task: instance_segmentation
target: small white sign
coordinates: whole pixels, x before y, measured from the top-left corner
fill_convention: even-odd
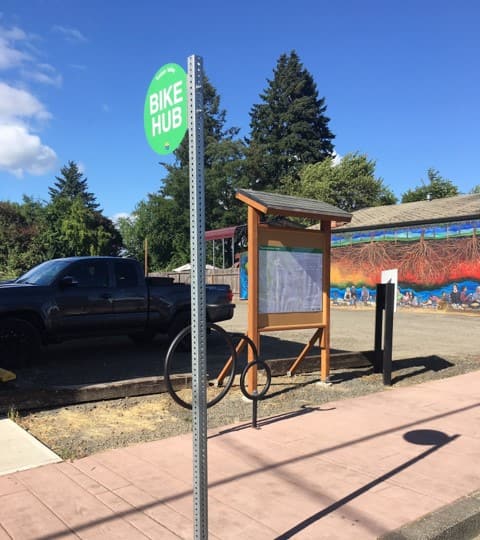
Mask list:
[[[383,270],[381,273],[381,284],[392,283],[395,285],[394,292],[394,312],[396,312],[397,304],[397,295],[398,273],[398,269],[392,269],[388,270]]]

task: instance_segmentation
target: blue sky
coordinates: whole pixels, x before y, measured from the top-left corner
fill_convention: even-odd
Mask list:
[[[1,0],[0,13],[0,200],[21,201],[23,193],[45,201],[59,169],[70,159],[79,163],[106,216],[132,212],[138,202],[159,188],[164,174],[159,157],[147,145],[143,125],[143,108],[147,87],[158,68],[173,61],[186,69],[188,56],[195,54],[203,58],[205,71],[220,95],[229,126],[240,126],[243,137],[249,134],[250,108],[259,101],[280,55],[295,49],[317,84],[319,95],[325,97],[338,155],[359,151],[377,162],[376,172],[397,196],[426,179],[428,167],[434,167],[466,193],[480,182],[478,155],[480,139],[480,4],[475,0],[401,0],[357,0],[242,1],[162,2],[150,0]]]

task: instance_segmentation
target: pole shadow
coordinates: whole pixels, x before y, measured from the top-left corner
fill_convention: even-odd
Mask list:
[[[392,385],[409,378],[414,377],[430,372],[438,372],[454,366],[454,364],[436,355],[433,355],[425,357],[419,357],[393,361],[392,366],[394,372],[398,372],[402,370],[410,370],[413,368],[420,368],[413,371],[398,374],[392,377]]]
[[[384,482],[404,470],[427,457],[447,444],[457,439],[460,435],[454,435],[450,437],[444,433],[436,430],[422,430],[409,431],[403,435],[404,439],[412,444],[432,446],[420,454],[370,482],[346,496],[320,511],[307,518],[295,526],[275,538],[275,540],[286,540],[302,531],[314,523],[335,511],[368,491],[374,487]]]
[[[314,412],[324,412],[334,410],[335,407],[328,408],[314,407],[303,405],[299,410],[283,413],[263,419],[258,420],[257,424],[257,428],[263,427],[285,420],[302,416]],[[250,421],[233,427],[222,430],[208,437],[209,440],[226,434],[252,428],[252,422]]]

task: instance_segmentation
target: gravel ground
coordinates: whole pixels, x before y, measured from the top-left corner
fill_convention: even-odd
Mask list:
[[[351,398],[379,391],[395,391],[396,387],[452,376],[480,369],[480,341],[477,336],[478,319],[452,315],[416,313],[412,314],[399,313],[396,317],[396,327],[394,335],[394,364],[392,376],[392,387],[383,387],[382,374],[374,374],[370,367],[332,370],[330,385],[319,383],[319,373],[298,374],[292,377],[274,377],[268,394],[258,405],[259,420],[317,407],[339,399]],[[132,398],[71,406],[58,409],[22,414],[12,412],[11,417],[63,458],[77,458],[107,449],[173,436],[191,430],[191,412],[180,407],[166,393],[153,396]],[[332,348],[348,350],[365,350],[373,348],[372,311],[354,313],[340,309],[332,311],[332,336]],[[216,427],[237,424],[248,426],[252,417],[252,403],[243,398],[237,383],[224,399],[208,411],[208,427]],[[270,356],[269,344],[274,344],[281,350],[289,350],[295,345],[299,348],[311,335],[311,331],[288,333],[272,335],[266,340],[265,353]],[[227,329],[240,331],[246,329],[245,306],[240,306],[234,320],[225,325]],[[468,335],[468,344],[463,338],[463,334]]]

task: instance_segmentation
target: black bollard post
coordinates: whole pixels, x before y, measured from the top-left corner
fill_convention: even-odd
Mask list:
[[[380,373],[383,368],[383,353],[382,344],[383,322],[383,312],[385,305],[385,284],[377,284],[376,289],[376,301],[375,324],[374,351],[374,365],[373,363],[374,373]]]
[[[395,285],[391,283],[385,284],[385,315],[384,338],[383,363],[383,384],[391,386],[392,358],[393,334],[393,322],[395,299]]]

